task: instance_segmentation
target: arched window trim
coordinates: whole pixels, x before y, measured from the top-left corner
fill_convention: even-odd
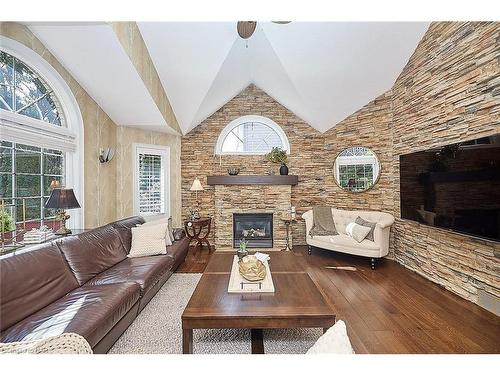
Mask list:
[[[56,70],[43,58],[37,53],[23,44],[4,36],[0,36],[0,46],[3,51],[17,58],[27,65],[45,81],[50,87],[59,101],[65,120],[65,127],[52,124],[23,115],[0,109],[0,120],[2,139],[6,140],[40,147],[42,138],[44,147],[58,149],[65,152],[65,185],[73,189],[82,209],[71,211],[71,218],[68,226],[72,228],[84,228],[84,181],[83,177],[84,165],[84,138],[83,121],[79,106],[71,90],[66,82]]]
[[[276,132],[280,138],[285,149],[287,154],[290,154],[290,145],[288,139],[286,135],[280,126],[270,119],[266,117],[255,115],[245,115],[247,116],[242,116],[230,122],[221,132],[218,138],[215,148],[215,155],[263,155],[268,152],[257,152],[253,151],[245,152],[226,152],[222,151],[222,147],[225,140],[229,133],[234,129],[240,125],[244,123],[251,122],[258,122],[264,124],[268,126]]]

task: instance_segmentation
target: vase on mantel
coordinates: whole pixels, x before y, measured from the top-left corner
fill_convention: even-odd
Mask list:
[[[287,165],[284,163],[282,163],[280,169],[280,175],[288,175],[289,170],[288,169]]]

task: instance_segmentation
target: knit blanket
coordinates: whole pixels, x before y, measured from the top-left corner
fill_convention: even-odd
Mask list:
[[[320,236],[339,235],[338,231],[336,229],[332,214],[332,211],[330,207],[322,206],[313,206],[313,223],[312,227],[309,232],[309,236]]]

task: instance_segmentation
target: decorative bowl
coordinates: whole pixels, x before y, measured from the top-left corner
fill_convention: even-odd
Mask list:
[[[240,171],[240,168],[228,168],[227,170],[229,175],[238,175]]]
[[[243,278],[249,281],[259,281],[263,280],[266,276],[266,268],[263,262],[259,260],[253,255],[249,255],[239,260],[238,265],[239,263],[239,272]]]

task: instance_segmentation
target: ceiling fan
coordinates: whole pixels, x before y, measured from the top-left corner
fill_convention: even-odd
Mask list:
[[[237,31],[239,35],[242,39],[246,39],[250,38],[253,34],[256,28],[257,22],[255,21],[238,21],[237,24]],[[292,21],[272,21],[273,23],[280,24],[287,24],[291,22]]]

